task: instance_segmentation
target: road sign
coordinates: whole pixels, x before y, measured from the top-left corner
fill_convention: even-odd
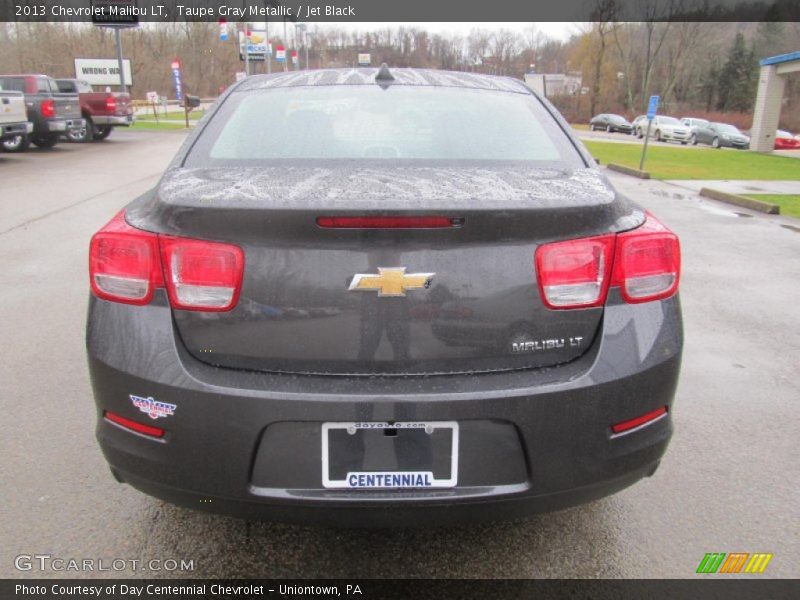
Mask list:
[[[276,60],[279,62],[285,62],[286,60],[286,51],[284,46],[279,44],[276,48]]]
[[[660,97],[658,95],[654,95],[650,97],[647,113],[647,120],[653,120],[656,114],[659,104]]]
[[[154,91],[148,91],[146,94],[147,102],[151,104],[155,104],[159,102],[159,97],[158,92]]]
[[[358,64],[361,66],[369,66],[371,63],[371,55],[368,53],[359,53],[358,56]]]
[[[137,5],[137,0],[91,0],[91,19],[93,24],[98,26],[116,28],[120,28],[137,27],[139,22],[139,15],[145,16],[147,12],[146,6],[140,9]]]
[[[227,22],[225,18],[220,18],[219,21],[220,40],[224,42],[228,40],[227,26]]]
[[[296,67],[298,64],[298,56],[297,51],[293,50],[292,52],[291,50],[291,58],[292,62]]]

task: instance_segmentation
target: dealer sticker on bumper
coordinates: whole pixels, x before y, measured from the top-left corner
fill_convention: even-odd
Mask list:
[[[415,489],[456,487],[458,468],[459,427],[457,421],[441,422],[368,422],[322,423],[322,480],[324,488],[343,489]]]

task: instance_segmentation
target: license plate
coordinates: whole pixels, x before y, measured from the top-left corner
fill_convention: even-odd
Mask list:
[[[324,488],[345,489],[402,489],[449,488],[457,486],[459,427],[456,421],[440,422],[358,422],[322,423],[322,480]]]

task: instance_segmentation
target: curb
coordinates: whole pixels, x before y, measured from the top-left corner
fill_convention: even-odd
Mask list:
[[[650,179],[651,177],[649,172],[640,170],[617,164],[613,163],[606,164],[608,169],[628,175],[642,179]]]
[[[732,194],[709,188],[701,188],[699,195],[709,198],[767,214],[780,214],[780,206],[773,204],[748,198],[740,195]]]

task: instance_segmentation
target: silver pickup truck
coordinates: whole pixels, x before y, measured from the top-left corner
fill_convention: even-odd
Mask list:
[[[0,142],[4,143],[7,142],[11,145],[19,144],[21,138],[26,137],[32,133],[34,124],[28,121],[27,116],[24,96],[21,92],[0,90]]]
[[[86,126],[81,113],[78,94],[61,93],[55,80],[45,75],[33,74],[22,75],[0,75],[0,89],[23,92],[27,113],[27,120],[33,123],[33,130],[30,135],[20,138],[16,147],[10,142],[3,142],[4,151],[23,151],[30,142],[41,148],[51,148],[57,144],[61,136]]]

